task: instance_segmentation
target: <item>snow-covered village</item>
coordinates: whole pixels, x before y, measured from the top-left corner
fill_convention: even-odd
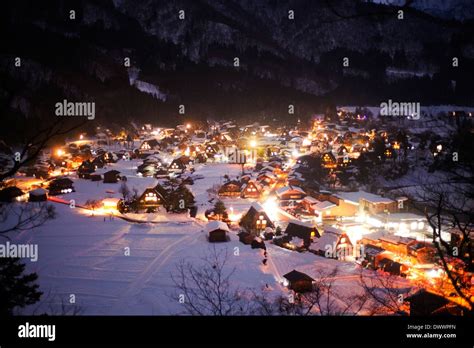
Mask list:
[[[50,341],[58,344],[213,343],[222,332],[228,342],[303,344],[409,343],[472,344],[472,321],[474,310],[474,94],[474,6],[471,0],[77,0],[19,1],[3,3],[0,40],[0,347]],[[333,334],[336,326],[346,331],[344,335]],[[178,326],[185,334],[175,334]]]
[[[115,132],[99,126],[94,133],[78,133],[60,146],[44,149],[35,161],[20,169],[15,176],[4,181],[0,196],[5,213],[2,226],[12,226],[20,220],[18,209],[26,216],[39,213],[45,224],[10,236],[15,244],[38,244],[38,255],[28,263],[28,269],[37,273],[43,297],[39,303],[24,310],[57,313],[65,309],[93,315],[142,314],[256,314],[270,312],[275,315],[301,311],[323,315],[350,314],[354,315],[435,313],[442,310],[462,315],[473,296],[472,273],[460,254],[449,254],[444,245],[462,247],[462,227],[436,223],[438,216],[425,199],[441,193],[450,194],[449,189],[439,190],[449,176],[446,167],[452,158],[456,146],[450,136],[460,125],[472,127],[472,111],[441,111],[439,107],[423,113],[424,122],[407,119],[386,120],[373,108],[340,107],[333,116],[315,115],[309,123],[287,127],[258,124],[238,125],[230,121],[195,123],[191,120],[173,128],[161,128],[152,124],[136,125]],[[209,276],[207,267],[217,267],[228,284],[214,285],[226,289],[224,305],[215,307],[202,299],[191,278]],[[427,296],[438,299],[432,307],[416,305]],[[239,304],[242,300],[253,305],[243,310]],[[4,149],[5,161],[15,154]],[[466,299],[457,293],[455,286],[460,286]],[[451,284],[449,276],[455,276],[459,283]],[[213,286],[205,283],[203,290],[211,291]],[[73,307],[69,302],[71,295],[75,299]]]

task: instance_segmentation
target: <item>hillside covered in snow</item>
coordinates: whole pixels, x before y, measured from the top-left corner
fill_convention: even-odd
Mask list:
[[[473,100],[471,78],[474,72],[474,50],[472,28],[468,21],[460,22],[431,16],[415,7],[403,7],[404,19],[397,19],[398,7],[359,1],[258,1],[240,0],[230,1],[148,0],[137,3],[130,0],[57,2],[21,2],[4,4],[1,25],[2,53],[0,57],[0,103],[2,111],[10,120],[50,118],[55,102],[63,99],[96,101],[98,120],[120,122],[133,119],[177,123],[186,118],[178,113],[178,105],[186,105],[186,113],[194,118],[276,119],[287,116],[289,104],[296,105],[295,116],[305,118],[333,103],[356,105],[377,105],[386,99],[410,100],[414,98],[423,104],[448,104],[469,105]],[[453,68],[452,57],[458,57],[459,65]],[[21,58],[21,66],[15,66],[16,58]],[[343,66],[344,58],[348,58],[348,66]]]

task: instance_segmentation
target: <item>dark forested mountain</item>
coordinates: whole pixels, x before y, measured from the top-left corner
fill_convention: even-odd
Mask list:
[[[474,73],[474,36],[472,20],[458,21],[419,10],[412,6],[390,6],[365,1],[281,0],[170,0],[55,1],[7,1],[2,4],[0,40],[0,113],[14,122],[54,116],[54,104],[64,99],[96,102],[96,121],[120,122],[133,119],[170,123],[180,122],[184,116],[178,114],[178,105],[186,105],[186,117],[255,119],[276,118],[287,115],[288,103],[296,106],[296,117],[306,117],[330,104],[377,104],[389,98],[431,104],[452,103],[473,104],[472,77]],[[459,67],[452,67],[453,56],[459,59]],[[15,57],[21,57],[21,67],[15,66]],[[294,19],[289,19],[289,11],[294,11]],[[349,66],[343,66],[344,58],[348,58]],[[400,8],[403,12],[403,19],[398,19]],[[130,58],[130,67],[126,66],[126,58]],[[236,57],[240,67],[234,67]],[[76,17],[71,19],[71,9]]]
[[[403,6],[403,4],[427,13],[433,16],[445,19],[454,19],[463,21],[466,20],[470,20],[474,18],[474,8],[471,0],[413,0],[409,1],[405,0],[365,0],[366,2],[370,2],[389,5]]]

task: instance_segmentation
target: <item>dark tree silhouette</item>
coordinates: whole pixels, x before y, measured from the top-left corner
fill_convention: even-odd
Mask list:
[[[25,129],[22,133],[24,137],[23,141],[20,142],[20,150],[11,159],[11,163],[0,171],[0,182],[16,174],[20,168],[29,164],[36,160],[39,155],[47,146],[52,140],[58,137],[63,136],[84,125],[86,121],[80,123],[76,123],[72,125],[68,125],[64,122],[60,120],[53,120],[55,121],[42,127],[32,132]]]
[[[38,277],[36,273],[25,274],[25,265],[17,258],[0,258],[0,317],[4,317],[13,315],[15,310],[36,303],[40,299],[42,292],[38,291],[39,286],[35,283]]]
[[[219,220],[221,220],[227,213],[226,207],[224,203],[221,201],[219,200],[215,203],[214,208],[214,212],[218,217]]]

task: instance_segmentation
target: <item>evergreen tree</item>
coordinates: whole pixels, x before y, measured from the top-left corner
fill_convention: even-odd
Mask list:
[[[386,148],[385,145],[385,140],[381,137],[376,137],[374,140],[372,145],[373,147],[374,152],[373,153],[376,158],[379,158],[384,159],[384,153]]]
[[[215,203],[214,208],[214,212],[217,214],[224,214],[226,212],[226,208],[224,203],[220,200],[219,200]]]
[[[226,207],[224,203],[220,200],[219,200],[215,203],[214,208],[214,212],[218,217],[219,220],[222,220],[223,217],[227,215]]]
[[[281,236],[282,234],[282,230],[280,226],[277,226],[275,231],[275,235],[277,236]]]
[[[21,263],[19,258],[0,258],[0,317],[4,317],[13,315],[13,310],[18,307],[21,308],[36,303],[40,299],[42,292],[38,291],[39,285],[34,284],[38,277],[36,273],[24,274],[25,268],[25,264]]]

